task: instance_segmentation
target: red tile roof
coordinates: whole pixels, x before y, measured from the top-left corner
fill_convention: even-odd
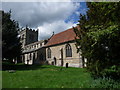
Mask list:
[[[73,29],[74,28],[71,28],[67,30],[59,33],[52,36],[45,46],[49,46],[58,44],[70,41],[75,40],[76,35]]]

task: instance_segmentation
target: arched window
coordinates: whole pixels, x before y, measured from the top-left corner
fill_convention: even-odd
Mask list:
[[[51,50],[52,49],[48,48],[47,53],[48,58],[51,58]]]
[[[66,57],[72,57],[72,49],[69,43],[68,45],[67,43],[66,48]]]

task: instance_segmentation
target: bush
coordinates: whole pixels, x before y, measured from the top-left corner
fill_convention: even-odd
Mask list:
[[[81,13],[79,23],[80,28],[74,28],[74,30],[78,38],[76,38],[76,44],[77,48],[79,45],[78,51],[82,52],[82,56],[86,58],[87,58],[88,65],[87,63],[87,69],[96,77],[103,76],[103,75],[111,77],[117,77],[119,74],[118,70],[112,65],[115,65],[120,66],[120,49],[119,51],[120,45],[120,20],[117,20],[118,18],[118,10],[120,10],[120,2],[116,3],[104,3],[88,2],[87,4],[88,10],[86,13],[86,15],[82,15]],[[102,18],[100,20],[96,19],[98,18]]]
[[[108,78],[102,77],[104,78],[99,78],[92,81],[94,82],[91,82],[90,88],[120,88],[120,82],[116,82],[116,81],[110,78]]]
[[[120,80],[120,67],[118,67],[115,65],[111,66],[110,68],[104,69],[101,73],[103,76],[108,77],[109,77],[116,80]]]

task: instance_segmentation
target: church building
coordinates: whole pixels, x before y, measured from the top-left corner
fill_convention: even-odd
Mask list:
[[[28,64],[46,64],[59,66],[68,67],[86,67],[86,64],[87,60],[81,56],[81,52],[77,53],[77,49],[75,39],[76,35],[73,29],[74,28],[71,28],[62,32],[52,35],[48,40],[44,40],[38,41],[38,31],[36,30],[37,31],[27,28],[25,29],[20,31],[19,33],[21,38],[22,48],[22,53],[21,58],[23,63]]]
[[[86,59],[84,59],[81,55],[81,53],[77,53],[77,49],[75,43],[76,45],[75,39],[76,35],[73,29],[74,28],[71,28],[69,29],[59,33],[52,36],[44,47],[46,48],[46,61],[49,63],[47,64],[59,66],[76,67],[81,67],[81,68],[86,66],[85,61],[86,63]]]
[[[19,33],[20,37],[20,41],[22,44],[22,52],[21,59],[23,63],[32,65],[33,64],[43,64],[44,63],[46,59],[46,55],[45,48],[42,47],[46,44],[46,40],[44,40],[38,41],[38,30],[33,30],[26,27],[26,28],[20,31]]]

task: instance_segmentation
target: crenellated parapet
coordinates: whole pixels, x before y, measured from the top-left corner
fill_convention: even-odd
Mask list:
[[[34,33],[38,33],[38,29],[34,30],[36,29],[26,28],[20,28],[19,33],[26,31],[29,31]]]
[[[21,44],[22,42],[22,47],[25,48],[23,47],[27,45],[38,41],[38,30],[32,29],[27,27],[26,28],[22,28],[19,30],[20,40]]]

